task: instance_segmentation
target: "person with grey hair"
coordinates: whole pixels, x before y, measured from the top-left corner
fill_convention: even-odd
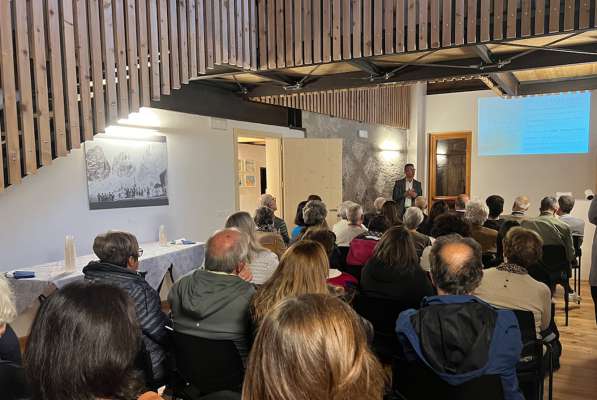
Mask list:
[[[255,212],[254,220],[256,227],[256,232],[255,234],[259,244],[273,252],[280,258],[286,250],[286,245],[282,236],[275,228],[275,218],[274,211],[267,207],[260,207]]]
[[[303,216],[305,223],[305,227],[310,227],[319,226],[327,229],[328,227],[326,220],[327,214],[327,210],[326,205],[321,201],[315,200],[308,201],[303,210]]]
[[[427,365],[443,380],[451,385],[457,386],[485,375],[498,375],[501,380],[505,400],[523,400],[524,396],[519,389],[516,368],[522,349],[522,339],[516,316],[512,311],[496,309],[475,296],[470,294],[480,285],[483,274],[480,245],[471,238],[463,238],[458,235],[450,235],[437,238],[431,252],[431,277],[439,295],[423,298],[420,310],[410,309],[401,313],[396,324],[396,332],[403,350],[403,360],[398,361],[398,366],[414,362],[417,358]]]
[[[288,229],[285,221],[274,214],[274,227],[281,236],[284,241],[285,245],[289,245],[290,239],[288,232]],[[260,198],[260,206],[270,208],[273,212],[277,211],[277,204],[276,199],[273,195],[269,194],[263,194]]]
[[[512,208],[512,213],[508,215],[503,215],[501,219],[508,220],[512,220],[521,221],[528,218],[527,212],[530,207],[530,202],[527,196],[519,196],[515,198]]]
[[[151,360],[151,371],[146,371],[146,380],[150,388],[156,388],[162,385],[166,376],[166,353],[162,344],[166,341],[167,333],[166,326],[169,322],[168,317],[161,311],[161,300],[156,290],[152,288],[146,280],[144,273],[139,272],[139,259],[143,253],[135,236],[131,233],[118,231],[109,231],[96,237],[93,244],[93,251],[100,261],[92,261],[82,270],[86,280],[116,286],[126,291],[134,302],[137,318],[142,329],[143,342]]]
[[[471,224],[471,237],[477,241],[481,246],[483,253],[496,253],[497,249],[496,250],[498,231],[485,227],[484,225],[487,220],[489,213],[489,208],[484,202],[475,199],[467,202],[465,213],[465,219]]]
[[[225,224],[225,228],[236,228],[247,235],[249,242],[249,251],[248,256],[249,266],[253,276],[252,283],[259,285],[263,284],[273,273],[277,267],[279,262],[278,256],[275,253],[261,245],[257,237],[257,230],[255,222],[249,213],[243,211],[235,213],[229,216]]]
[[[577,265],[576,254],[570,229],[567,224],[556,217],[558,209],[558,203],[556,198],[552,196],[546,196],[541,201],[539,217],[523,220],[521,223],[521,227],[535,231],[541,237],[544,246],[562,246],[565,250],[567,259],[571,265]],[[568,278],[564,283],[567,287],[569,291],[569,301],[578,303],[580,304],[581,299],[579,295],[574,292],[569,283],[569,278],[573,275],[570,267],[567,272]]]
[[[420,258],[425,248],[432,245],[432,241],[430,237],[417,231],[418,227],[420,226],[424,219],[423,213],[421,209],[417,207],[409,207],[405,212],[403,216],[403,222],[405,226],[409,231],[413,240],[418,257]]]
[[[184,276],[176,282],[169,292],[168,299],[172,309],[172,317],[174,330],[179,333],[206,339],[233,341],[242,359],[246,360],[250,348],[249,303],[255,291],[253,285],[248,282],[251,274],[245,274],[248,268],[249,242],[247,235],[234,228],[228,228],[216,232],[206,241],[204,267]]]
[[[340,223],[334,224],[333,231],[336,236],[336,244],[340,247],[349,247],[351,242],[354,238],[367,231],[367,229],[363,227],[363,210],[360,204],[350,202],[346,207],[346,224],[338,225]]]
[[[355,203],[349,200],[341,203],[338,208],[337,215],[339,221],[334,224],[332,228],[332,232],[337,236],[337,232],[344,230],[349,224],[347,215],[347,211],[350,206]]]
[[[575,198],[569,195],[563,195],[558,198],[558,203],[559,207],[557,213],[559,217],[560,221],[564,222],[570,227],[571,233],[574,236],[584,237],[584,233],[585,223],[582,219],[570,215],[573,209],[575,204]]]

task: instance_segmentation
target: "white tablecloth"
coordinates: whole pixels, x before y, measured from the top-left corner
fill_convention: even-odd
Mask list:
[[[140,259],[140,265],[139,270],[147,273],[145,278],[154,289],[158,288],[168,270],[172,265],[173,279],[177,279],[202,265],[204,257],[204,243],[199,243],[187,245],[175,245],[161,246],[156,242],[144,243],[139,246],[143,249],[143,255]],[[77,257],[75,271],[65,271],[64,260],[23,268],[18,268],[19,271],[35,271],[35,278],[23,279],[9,279],[14,291],[18,314],[22,312],[35,302],[41,294],[47,293],[60,288],[71,282],[83,279],[82,269],[91,261],[98,259],[94,254]]]

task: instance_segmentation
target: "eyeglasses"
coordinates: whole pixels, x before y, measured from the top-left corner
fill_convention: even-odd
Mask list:
[[[143,249],[141,248],[139,248],[137,253],[138,257],[141,257],[143,254]]]

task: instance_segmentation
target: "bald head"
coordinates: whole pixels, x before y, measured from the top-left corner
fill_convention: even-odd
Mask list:
[[[435,241],[430,255],[432,280],[441,294],[448,294],[457,295],[470,294],[480,283],[482,276],[482,271],[481,248],[477,242],[470,238],[464,238],[459,235],[454,234],[440,237]]]
[[[512,206],[512,211],[525,212],[527,211],[530,205],[530,204],[529,200],[527,196],[518,196],[514,201],[513,208]]]
[[[248,239],[247,235],[234,228],[228,228],[216,232],[209,238],[206,244],[205,257],[205,270],[229,273],[234,273],[240,270],[246,264],[248,255]]]

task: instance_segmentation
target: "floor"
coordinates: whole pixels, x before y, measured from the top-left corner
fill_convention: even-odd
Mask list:
[[[594,308],[590,293],[590,289],[587,282],[583,282],[581,290],[582,301],[580,307],[576,306],[569,311],[569,327],[564,326],[563,298],[561,294],[556,296],[557,300],[556,322],[560,331],[563,353],[560,360],[561,367],[554,377],[554,400],[584,400],[597,398],[597,326],[595,322]]]

